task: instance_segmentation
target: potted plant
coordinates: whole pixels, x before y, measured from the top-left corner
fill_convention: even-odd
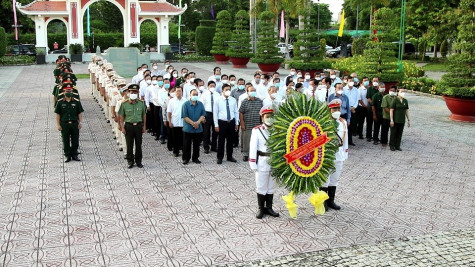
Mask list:
[[[464,11],[461,18],[461,23],[458,28],[458,36],[457,41],[454,47],[462,52],[452,55],[449,59],[450,71],[442,77],[439,87],[444,98],[448,108],[451,112],[450,119],[456,121],[475,122],[475,34],[473,25],[475,24],[475,6],[472,0],[462,0],[460,3],[460,9]]]
[[[364,62],[362,62],[359,74],[362,78],[365,76],[370,77],[378,76],[382,82],[386,85],[386,91],[389,91],[390,86],[395,85],[402,81],[404,75],[403,70],[399,68],[398,61],[394,54],[396,44],[392,43],[393,39],[397,39],[397,34],[399,30],[394,12],[394,11],[388,8],[381,8],[376,12],[374,17],[375,21],[372,26],[372,41],[369,41],[366,45],[366,49],[363,54],[364,56]],[[374,30],[379,31],[375,36]]]
[[[321,38],[318,42],[318,35],[311,26],[308,11],[301,11],[300,14],[304,28],[298,32],[297,41],[293,44],[294,48],[294,58],[287,62],[290,67],[294,67],[299,70],[310,72],[312,78],[316,72],[323,72],[324,69],[331,68],[331,63],[324,59],[325,54],[326,40]],[[319,47],[316,50],[315,47]]]
[[[46,64],[46,47],[37,47],[36,50],[36,63],[39,64]]]
[[[76,43],[69,45],[69,52],[71,59],[72,62],[82,62],[82,56],[83,48],[82,44]]]
[[[255,55],[251,60],[253,63],[257,63],[261,71],[266,74],[276,72],[280,67],[284,59],[279,53],[277,47],[278,41],[275,34],[274,27],[272,20],[274,18],[274,14],[269,11],[264,11],[259,15],[260,25],[260,31],[258,35],[257,46],[257,51]]]
[[[249,21],[249,16],[248,12],[244,10],[241,10],[236,14],[234,28],[230,43],[226,52],[226,56],[230,57],[230,59],[233,64],[233,68],[246,68],[246,66],[252,56],[250,44]]]
[[[214,56],[216,63],[221,64],[228,64],[229,57],[225,55],[227,48],[227,39],[231,36],[232,32],[231,30],[232,26],[232,22],[231,15],[227,10],[223,10],[217,14],[217,18],[216,31],[213,39],[212,48],[210,52]]]
[[[165,55],[165,60],[172,60],[173,58],[173,54],[170,46],[164,46],[163,48],[163,52]]]

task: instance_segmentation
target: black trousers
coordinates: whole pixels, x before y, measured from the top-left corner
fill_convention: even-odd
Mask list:
[[[371,108],[368,108],[367,112],[366,121],[366,137],[367,139],[371,139],[373,135],[372,133],[373,129],[373,112]],[[377,136],[379,134],[379,130],[378,128],[378,132]]]
[[[162,121],[163,120],[161,108],[160,106],[156,106],[151,103],[150,105],[152,108],[152,132],[156,135],[154,136],[159,137],[161,133]]]
[[[205,117],[206,121],[203,125],[203,147],[206,151],[210,149],[210,145],[211,143],[211,148],[212,150],[216,150],[217,146],[218,133],[215,131],[215,127],[213,119],[213,113],[211,112],[206,112],[206,116]]]
[[[240,145],[239,144],[239,134],[240,128],[238,128],[238,131],[234,131],[233,141],[233,145],[236,146]]]
[[[182,128],[184,127],[173,127],[173,133],[172,131],[173,139],[173,153],[175,154],[179,154],[180,149],[182,149],[183,143],[183,135]]]
[[[394,125],[395,126],[391,127],[390,141],[390,146],[397,148],[400,148],[403,131],[405,123],[394,123]]]
[[[199,159],[200,143],[202,139],[202,133],[191,133],[183,132],[183,151],[182,160],[187,161],[191,158],[193,161]]]
[[[368,109],[361,106],[358,106],[356,110],[357,116],[357,132],[358,136],[363,137],[363,133],[364,123],[366,119],[368,111]],[[368,134],[368,130],[366,134],[367,136]]]
[[[378,141],[380,140],[378,136],[379,136],[381,126],[383,122],[383,120],[382,116],[376,115],[377,116],[376,121],[371,120],[373,121],[374,130],[373,128],[373,139],[374,141]]]
[[[217,160],[221,160],[224,158],[224,154],[225,144],[226,142],[226,153],[227,159],[228,159],[232,158],[233,146],[233,141],[235,129],[235,121],[234,119],[230,121],[229,122],[220,120],[218,121],[219,129]]]
[[[173,128],[172,128],[168,126],[165,130],[166,130],[167,143],[167,147],[169,151],[172,151],[173,149],[174,143]]]
[[[79,140],[79,136],[78,121],[75,121],[71,123],[65,122],[60,122],[60,125],[62,129],[61,132],[63,147],[64,154],[66,157],[77,156],[78,154]]]
[[[388,119],[383,119],[382,123],[381,132],[381,144],[386,145],[388,144],[388,136],[390,125],[390,120]]]
[[[127,153],[126,157],[129,164],[133,164],[135,159],[135,163],[140,164],[142,161],[142,139],[143,135],[142,131],[143,127],[143,123],[141,122],[134,125],[126,122],[124,126],[126,132],[125,135],[127,149]],[[134,142],[135,144],[135,157],[133,152]]]
[[[352,139],[353,135],[353,133],[356,133],[356,127],[358,119],[356,111],[355,113],[351,113],[350,124],[348,128],[348,143],[351,144],[353,143]],[[350,110],[349,112],[351,112]]]
[[[152,110],[148,111],[150,110],[147,110],[146,115],[146,128],[147,130],[151,130],[152,128],[152,117],[151,119],[152,115]]]

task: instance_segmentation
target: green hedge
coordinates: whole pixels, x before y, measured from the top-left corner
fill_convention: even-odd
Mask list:
[[[201,55],[209,56],[210,54],[211,56],[210,51],[212,48],[212,41],[214,37],[216,29],[215,25],[215,21],[204,20],[200,20],[200,26],[197,27],[195,33],[196,51]]]
[[[2,27],[0,27],[0,57],[2,57],[4,56],[6,52],[7,42],[5,29]]]

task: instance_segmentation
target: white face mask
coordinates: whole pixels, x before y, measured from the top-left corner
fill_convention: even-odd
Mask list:
[[[305,75],[305,79],[308,80],[310,79],[310,75]]]
[[[228,97],[231,95],[231,91],[227,90],[229,91],[225,91],[224,94],[227,98]]]
[[[402,92],[398,94],[403,98],[404,98],[405,94],[405,92]]]
[[[338,119],[340,118],[341,112],[340,111],[336,111],[332,113],[332,117],[337,120]]]
[[[230,81],[231,86],[232,85],[235,85],[236,83],[236,81],[234,80],[232,81]]]
[[[136,94],[130,94],[130,99],[132,100],[136,100],[138,97],[138,95]]]
[[[216,88],[214,87],[209,87],[210,92],[215,92],[216,90]]]
[[[391,91],[389,93],[390,96],[394,96],[397,94],[395,92]]]
[[[314,88],[313,86],[309,85],[308,88],[308,90],[312,91]]]
[[[173,77],[177,78],[175,77],[178,77],[178,75],[179,74],[175,73],[174,72]]]
[[[146,80],[146,83],[149,85],[152,83],[151,80]]]
[[[343,84],[344,82],[346,85],[347,81],[348,80],[343,80]]]
[[[354,82],[350,82],[348,83],[349,87],[353,87],[354,86]]]
[[[190,78],[189,82],[190,80],[190,83],[194,83],[195,78]]]
[[[343,94],[343,90],[340,90],[336,91],[337,94],[342,95]]]
[[[336,75],[331,75],[330,78],[332,79],[336,79]]]
[[[159,69],[158,68],[158,66],[154,65],[152,68],[155,70]]]
[[[291,71],[290,73],[293,77],[294,75],[295,77],[296,73],[295,71]]]
[[[376,87],[380,84],[378,82],[374,82],[372,83],[374,87]]]
[[[303,76],[301,74],[297,74],[297,78],[301,78]]]
[[[273,93],[270,95],[274,100],[277,96],[277,93]]]
[[[173,98],[176,97],[176,93],[172,92],[174,93],[172,93],[169,95]]]
[[[157,85],[158,83],[158,81],[154,80],[152,82],[153,85]]]
[[[384,91],[385,93],[385,88],[379,88],[379,92],[383,93]]]
[[[199,88],[200,92],[202,92],[206,89],[205,88],[204,86],[200,86]]]
[[[227,80],[222,80],[222,83],[225,84],[229,84],[229,81]]]
[[[266,118],[265,117],[264,122],[267,126],[272,126],[274,122],[274,119],[272,118]]]

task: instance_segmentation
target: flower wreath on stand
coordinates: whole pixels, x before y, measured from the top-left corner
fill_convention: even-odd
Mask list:
[[[327,193],[318,190],[335,168],[334,163],[339,141],[337,134],[337,122],[333,119],[326,103],[317,100],[313,98],[309,99],[303,94],[290,94],[286,101],[280,105],[274,114],[274,123],[268,141],[268,145],[271,151],[270,164],[272,168],[272,173],[278,183],[288,189],[290,193],[282,197],[285,202],[291,218],[296,218],[298,206],[294,203],[295,195],[303,193],[311,193],[309,200],[311,204],[315,206],[315,214],[325,214],[323,203],[328,197]]]

